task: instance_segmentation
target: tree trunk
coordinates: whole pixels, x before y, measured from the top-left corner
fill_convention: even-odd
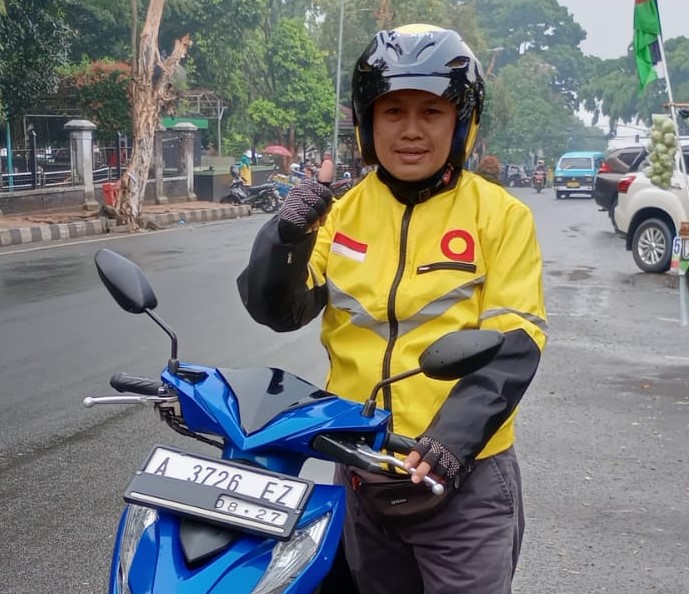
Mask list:
[[[161,59],[158,47],[158,33],[164,7],[165,0],[150,0],[146,19],[141,34],[138,53],[137,66],[133,74],[132,84],[133,128],[134,137],[132,154],[128,166],[121,179],[120,203],[118,207],[119,213],[131,230],[141,229],[141,209],[153,153],[155,133],[158,127],[160,114],[163,109],[170,111],[176,99],[170,80],[180,62],[185,56],[191,44],[189,34],[177,40],[170,56]]]

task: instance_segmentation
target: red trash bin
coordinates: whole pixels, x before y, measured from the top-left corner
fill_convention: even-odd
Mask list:
[[[119,196],[121,187],[121,183],[119,180],[115,182],[106,182],[102,184],[103,198],[104,204],[111,207],[115,207],[119,200]]]

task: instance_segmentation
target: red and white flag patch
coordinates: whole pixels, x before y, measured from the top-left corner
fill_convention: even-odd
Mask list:
[[[348,258],[361,262],[365,260],[367,249],[367,244],[359,242],[339,232],[336,232],[331,247],[331,252],[333,252]]]

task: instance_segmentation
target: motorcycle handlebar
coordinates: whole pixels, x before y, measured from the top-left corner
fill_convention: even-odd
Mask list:
[[[346,440],[338,436],[328,435],[319,435],[314,440],[312,446],[314,450],[326,455],[335,461],[345,464],[370,469],[371,465],[371,459],[362,455],[357,449],[357,444]],[[408,454],[417,443],[414,439],[394,433],[388,433],[383,448],[391,452],[403,454]],[[377,469],[377,465],[372,465]]]
[[[410,453],[413,448],[417,443],[416,439],[393,433],[388,433],[384,446],[384,448],[396,453],[405,454]]]
[[[162,382],[146,378],[131,376],[124,373],[116,373],[110,378],[110,386],[119,392],[127,392],[144,395],[156,396],[160,394],[160,390],[163,386]]]
[[[316,451],[327,456],[330,460],[350,466],[355,466],[373,472],[379,471],[378,465],[358,452],[354,443],[348,442],[333,436],[323,435],[318,435],[314,440],[311,447]]]

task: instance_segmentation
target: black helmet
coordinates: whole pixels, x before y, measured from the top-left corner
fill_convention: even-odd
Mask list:
[[[448,162],[457,167],[462,167],[467,155],[472,149],[475,140],[484,99],[484,83],[481,65],[457,32],[423,24],[414,24],[387,31],[379,31],[356,63],[352,81],[353,121],[361,154],[366,164],[379,164],[374,147],[371,115],[373,102],[385,93],[400,90],[420,90],[429,92],[448,100],[457,106],[457,121]]]

